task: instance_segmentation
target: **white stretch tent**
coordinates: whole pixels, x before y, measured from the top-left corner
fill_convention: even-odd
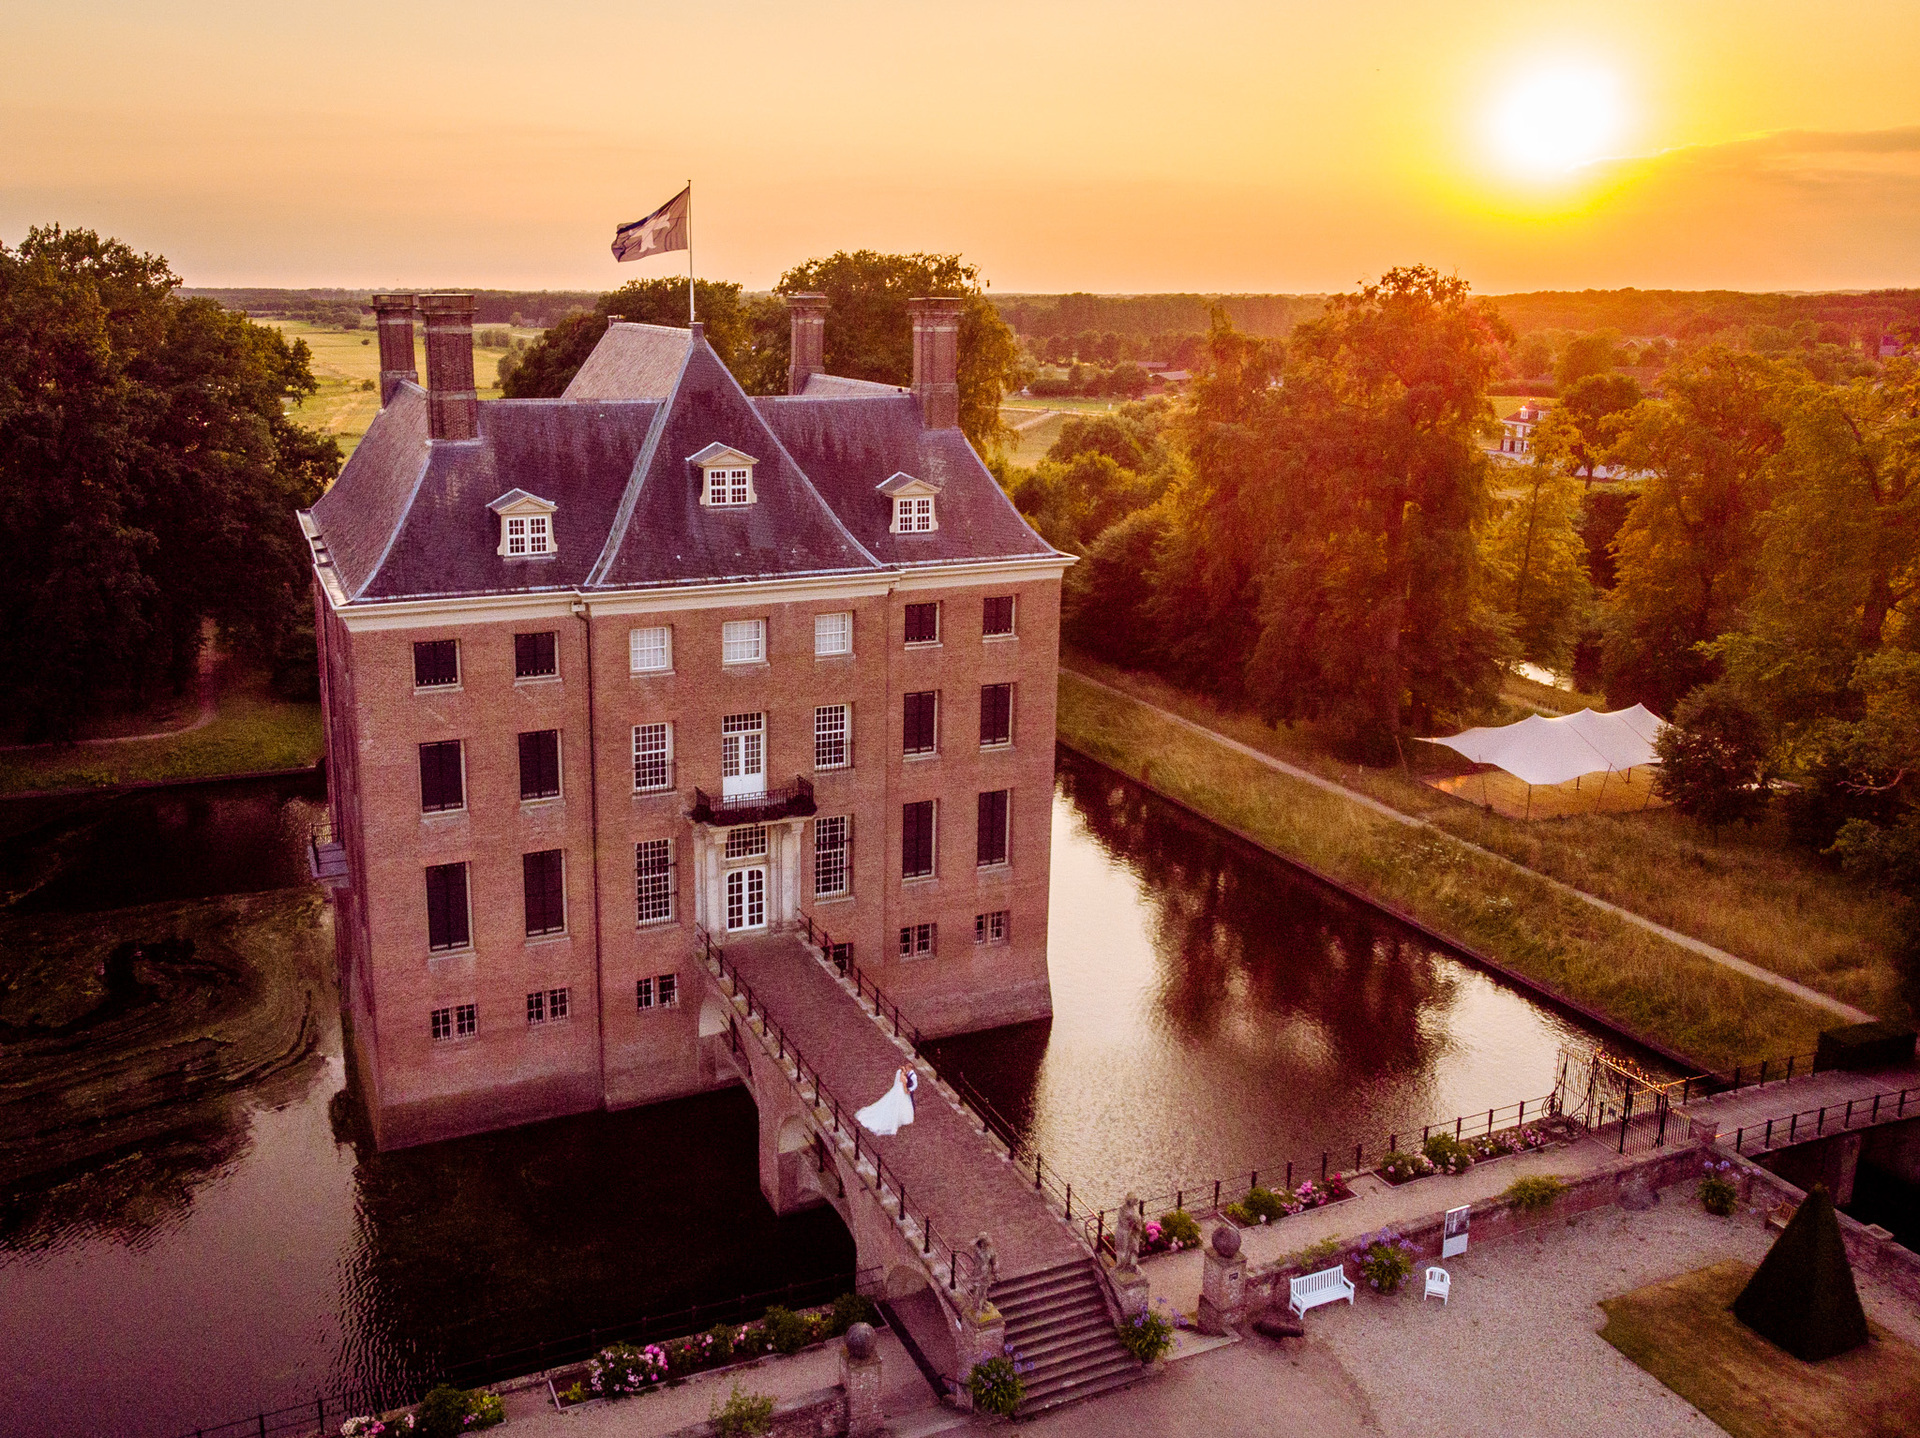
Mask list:
[[[1553,785],[1596,772],[1620,772],[1658,762],[1653,743],[1666,723],[1638,703],[1628,709],[1604,713],[1586,709],[1574,714],[1550,719],[1535,714],[1508,726],[1473,728],[1449,738],[1434,738],[1428,741],[1450,747],[1472,761],[1497,766],[1531,785]]]

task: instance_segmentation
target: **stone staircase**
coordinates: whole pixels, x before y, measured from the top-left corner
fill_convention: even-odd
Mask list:
[[[1144,1375],[1142,1365],[1121,1345],[1099,1280],[1090,1259],[1082,1259],[996,1284],[990,1296],[1006,1321],[1007,1342],[1031,1370],[1024,1375],[1026,1395],[1020,1409],[1021,1417],[1130,1384]]]

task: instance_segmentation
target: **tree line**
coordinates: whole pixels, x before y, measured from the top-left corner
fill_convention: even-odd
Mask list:
[[[217,623],[235,651],[268,667],[287,691],[312,693],[315,683],[308,551],[293,512],[313,504],[339,469],[337,443],[294,422],[287,410],[316,389],[307,347],[205,298],[183,297],[165,260],[87,230],[33,228],[16,250],[0,245],[0,712],[9,735],[29,740],[64,736],[86,715],[113,704],[134,704],[192,679],[208,620]]]

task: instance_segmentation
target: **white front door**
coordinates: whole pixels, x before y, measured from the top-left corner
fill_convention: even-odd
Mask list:
[[[765,928],[766,924],[766,869],[761,867],[728,870],[725,880],[726,928],[729,932]]]
[[[723,717],[722,775],[724,798],[764,793],[766,789],[764,713],[727,715]]]

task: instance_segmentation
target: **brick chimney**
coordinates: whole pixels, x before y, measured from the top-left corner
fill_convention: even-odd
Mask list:
[[[829,301],[826,296],[818,293],[800,293],[785,296],[790,315],[789,395],[802,394],[811,375],[824,372],[824,330]]]
[[[370,301],[376,317],[380,362],[380,391],[382,408],[389,404],[402,381],[418,382],[415,355],[413,315],[416,307],[416,296],[411,294],[375,294]]]
[[[961,297],[912,298],[908,302],[913,324],[913,364],[912,391],[920,402],[925,426],[934,429],[946,429],[958,426],[957,366],[959,317],[966,301]]]
[[[478,436],[472,324],[475,306],[471,294],[424,294],[417,298],[426,323],[427,384],[429,400],[429,434],[432,439],[456,441],[470,440]]]

